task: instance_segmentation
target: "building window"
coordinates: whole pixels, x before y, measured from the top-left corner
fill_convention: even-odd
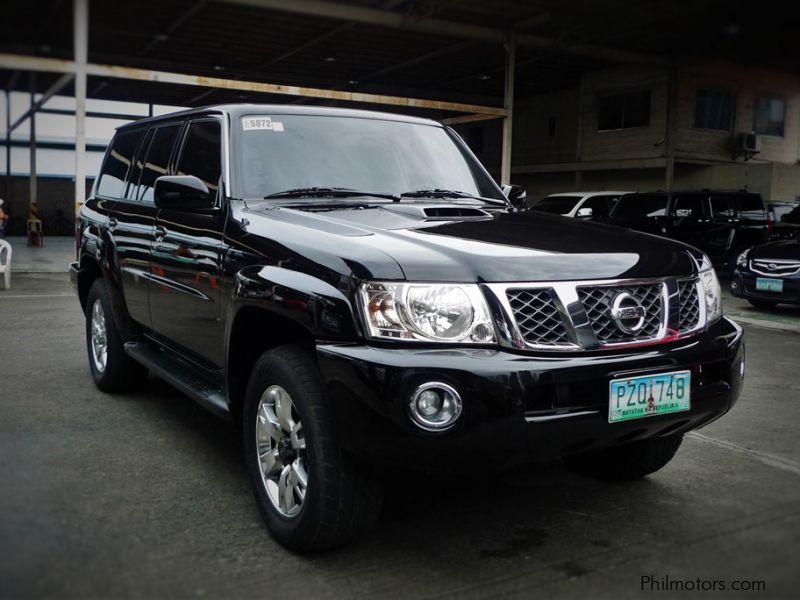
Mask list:
[[[783,99],[773,97],[761,96],[756,99],[755,106],[753,131],[758,134],[783,137],[784,133],[785,113],[785,103]]]
[[[649,126],[651,97],[651,92],[648,90],[644,91],[612,95],[601,97],[598,104],[598,131],[604,131],[638,127],[644,127]]]
[[[696,91],[695,104],[695,116],[694,127],[699,128],[729,131],[731,123],[731,93],[724,91],[712,91],[699,89]]]
[[[547,123],[547,137],[556,137],[557,120],[556,116],[549,116]]]

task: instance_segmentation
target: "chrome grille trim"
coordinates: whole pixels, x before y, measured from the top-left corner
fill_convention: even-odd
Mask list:
[[[667,341],[692,335],[706,326],[706,314],[698,279],[685,277],[636,280],[609,280],[494,283],[482,284],[493,315],[500,345],[505,347],[556,352],[624,348]],[[650,288],[654,303],[648,307],[656,313],[649,316],[651,323],[645,334],[633,335],[598,336],[581,295],[587,289],[612,289],[627,290],[640,287]],[[696,300],[695,311],[690,311],[680,303],[688,298]],[[536,317],[546,320],[546,326],[536,328]],[[529,312],[517,314],[521,307]]]
[[[528,288],[510,288],[506,290],[506,295],[521,336],[528,344],[548,346],[572,346],[572,341],[569,335],[557,303],[553,290],[549,288],[532,289]]]
[[[783,277],[792,276],[800,272],[800,261],[783,259],[750,259],[750,269],[754,272],[769,277]],[[767,268],[770,263],[775,264],[777,268],[771,271]]]
[[[602,345],[659,340],[666,332],[666,311],[667,301],[664,282],[659,282],[654,284],[626,285],[578,286],[578,294],[596,337]],[[621,331],[611,318],[610,311],[613,297],[621,293],[628,293],[637,298],[645,308],[646,316],[640,333],[628,334]]]
[[[697,278],[678,281],[679,299],[679,318],[678,329],[681,335],[693,332],[699,329],[703,326],[703,317],[700,304],[701,295],[700,282]]]

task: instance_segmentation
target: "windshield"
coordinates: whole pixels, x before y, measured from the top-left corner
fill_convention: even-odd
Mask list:
[[[571,211],[583,196],[547,196],[532,206],[532,210],[555,214],[565,215]]]
[[[456,141],[445,128],[429,125],[377,119],[314,115],[255,115],[241,118],[238,124],[239,153],[238,157],[242,194],[246,198],[261,198],[277,193],[300,188],[341,188],[395,195],[421,190],[455,190],[474,196],[504,200],[500,191],[479,165]]]
[[[662,194],[655,194],[651,195],[641,194],[630,194],[621,197],[612,210],[611,216],[614,218],[634,218],[664,216],[666,213],[667,201],[667,196]]]

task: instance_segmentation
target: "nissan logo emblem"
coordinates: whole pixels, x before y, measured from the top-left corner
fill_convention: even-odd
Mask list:
[[[615,296],[612,302],[610,311],[612,319],[620,331],[630,334],[636,333],[642,329],[645,323],[646,312],[644,307],[638,299],[629,293],[625,292],[621,292]]]

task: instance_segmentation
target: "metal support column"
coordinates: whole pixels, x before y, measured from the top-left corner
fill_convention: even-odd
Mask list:
[[[668,192],[672,190],[674,183],[675,146],[677,130],[676,114],[677,104],[677,71],[673,68],[669,70],[668,81],[667,108],[665,135],[665,188]]]
[[[86,139],[85,135],[86,117],[88,44],[89,10],[89,0],[73,0],[73,34],[75,70],[75,99],[76,103],[75,114],[76,129],[75,156],[76,160],[75,177],[75,210],[76,214],[86,197]]]
[[[9,202],[11,189],[11,132],[10,125],[11,111],[10,107],[11,97],[9,90],[5,90],[6,107],[6,127],[5,146],[6,150],[5,173],[4,199]]]
[[[506,48],[506,66],[504,100],[504,107],[507,113],[503,121],[501,167],[501,185],[505,185],[510,184],[511,158],[512,152],[513,116],[514,91],[515,61],[516,44],[515,33],[512,31],[509,35],[508,42]]]
[[[29,129],[29,149],[30,153],[29,164],[29,171],[30,175],[29,180],[29,221],[39,221],[37,194],[37,178],[36,147],[36,116],[34,108],[36,103],[35,92],[35,73],[30,73],[30,103],[31,109],[29,118],[30,122]]]
[[[581,191],[583,187],[583,171],[581,170],[582,152],[583,123],[584,113],[584,91],[583,76],[581,76],[578,88],[577,122],[576,135],[576,152],[575,159],[577,167],[574,176],[574,187],[575,191]]]

